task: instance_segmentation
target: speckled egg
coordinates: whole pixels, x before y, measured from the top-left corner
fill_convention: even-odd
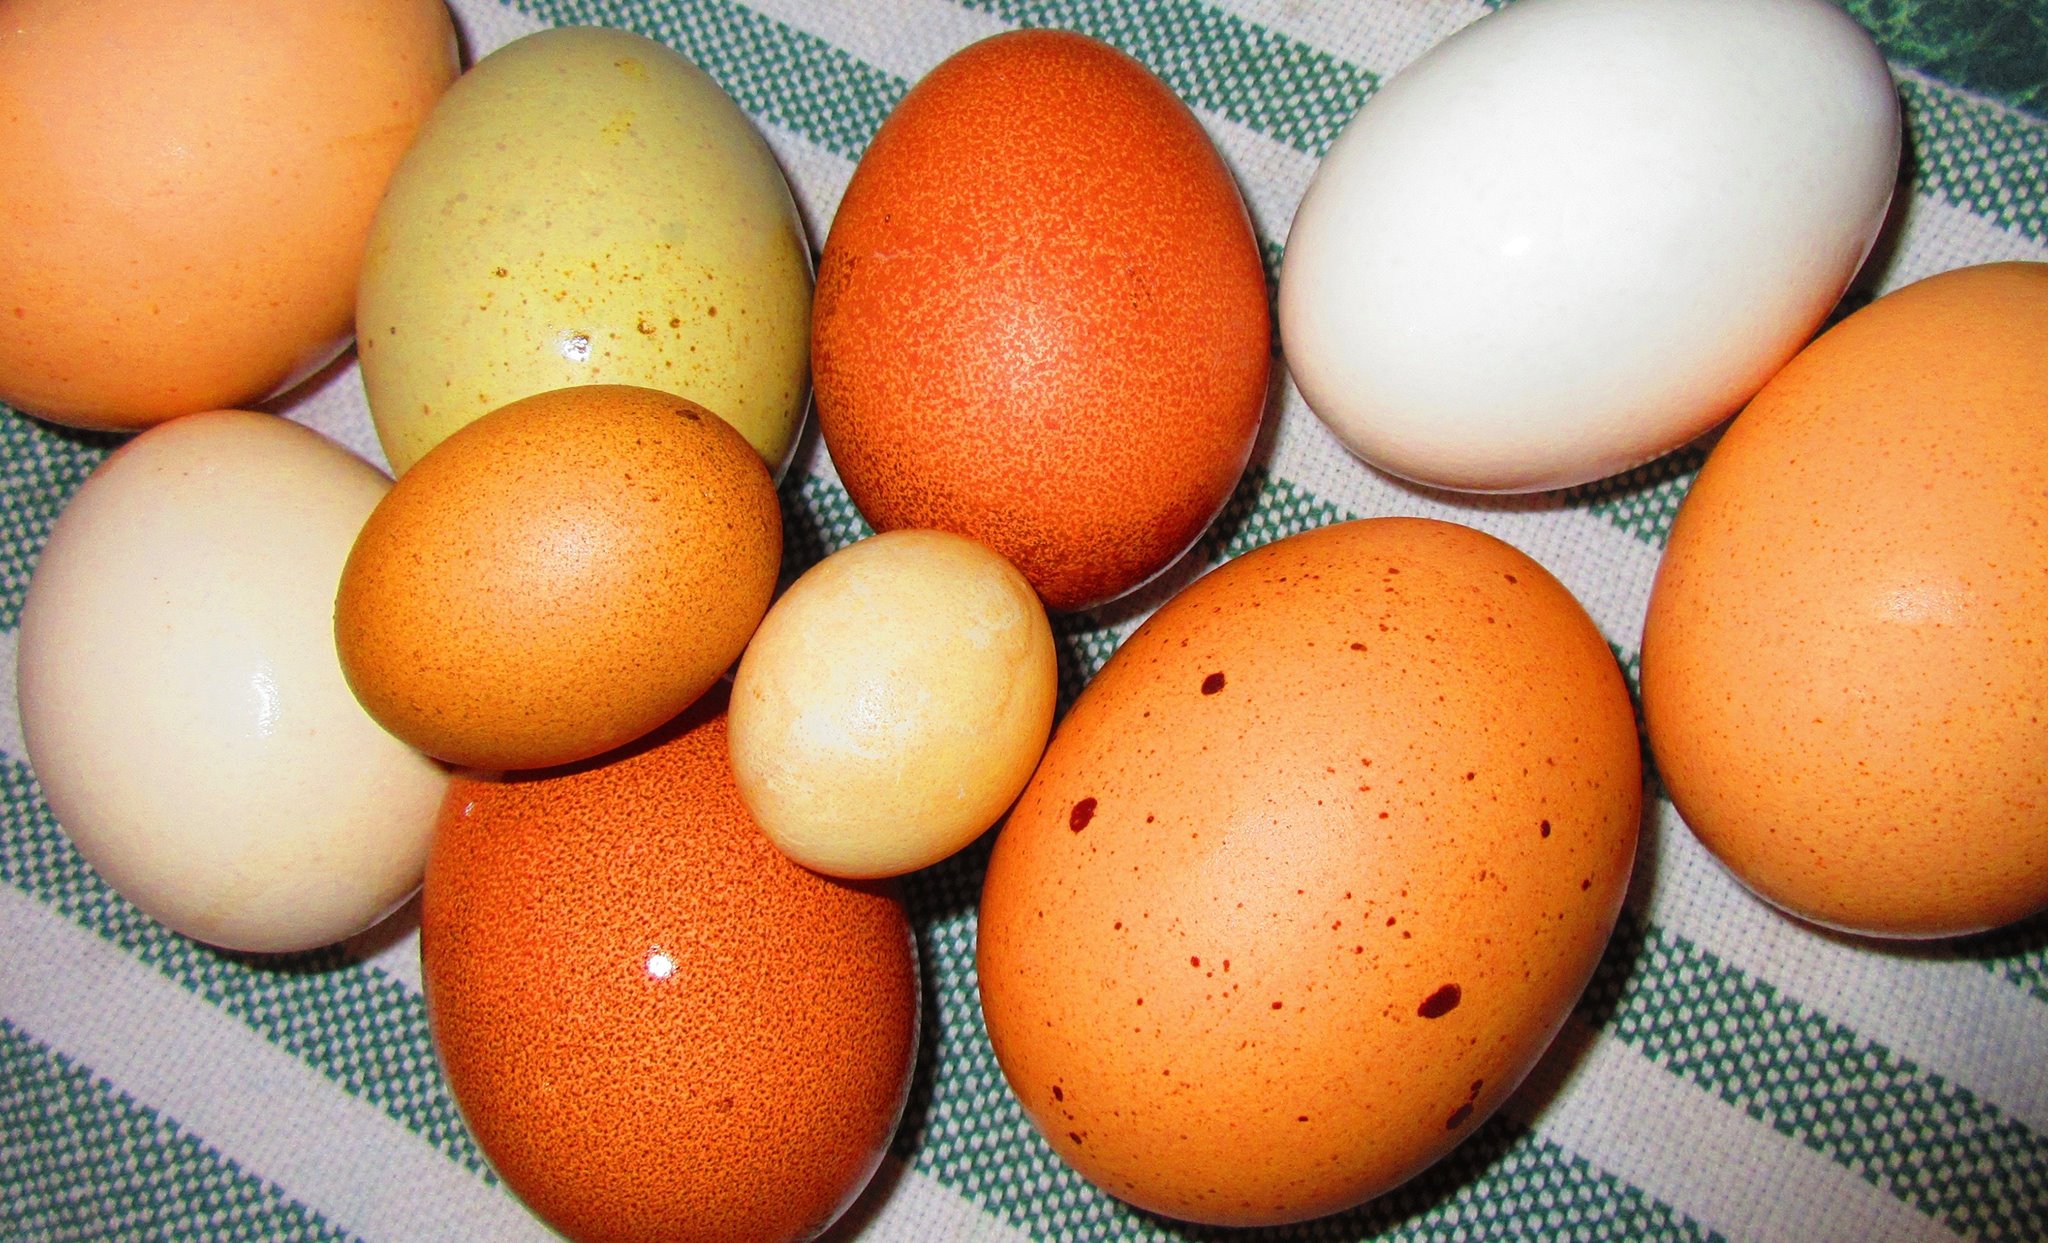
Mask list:
[[[1627,690],[1606,644],[1569,593],[1527,555],[1469,528],[1425,520],[1383,519],[1329,526],[1276,542],[1219,568],[1170,601],[1118,651],[1072,708],[997,841],[981,898],[977,968],[988,1032],[1012,1089],[1057,1153],[1102,1188],[1151,1212],[1218,1225],[1271,1225],[1339,1211],[1392,1188],[1451,1150],[1508,1096],[1542,1053],[1589,978],[1619,912],[1636,842],[1642,795],[1637,736]]]
[[[1641,654],[1643,706],[1660,776],[1690,828],[1748,887],[1812,922],[1878,935],[1925,937],[1982,931],[2048,908],[2048,264],[2008,263],[1949,272],[1901,289],[1854,314],[1806,349],[1765,387],[1720,441],[1679,510],[1650,601]]]
[[[666,45],[625,31],[563,26],[518,39],[484,58],[446,94],[394,175],[369,237],[356,318],[363,379],[380,441],[394,469],[402,473],[451,431],[510,401],[573,384],[630,384],[668,391],[700,403],[733,425],[778,469],[791,450],[808,393],[810,255],[801,220],[775,159],[747,117],[708,75]]]
[[[1031,30],[1000,35],[960,51],[915,85],[873,137],[841,202],[822,258],[812,343],[819,424],[842,481],[875,528],[943,528],[982,541],[1017,565],[1053,609],[1083,609],[1121,594],[1165,568],[1199,536],[1240,478],[1260,422],[1269,372],[1270,328],[1263,271],[1248,219],[1229,173],[1186,106],[1140,64],[1110,47],[1073,33]]]
[[[347,681],[370,714],[397,736],[446,761],[491,769],[531,768],[583,760],[634,739],[673,717],[717,681],[739,655],[768,607],[779,566],[781,530],[778,501],[762,460],[733,428],[703,408],[670,394],[628,386],[598,385],[559,390],[516,402],[460,429],[407,473],[370,515],[348,558],[336,597],[333,634]]]
[[[578,1243],[656,1239],[674,1243],[764,1243],[811,1238],[844,1210],[876,1168],[907,1097],[920,1006],[915,949],[905,912],[891,891],[831,882],[783,858],[750,820],[732,782],[722,705],[709,698],[647,743],[598,765],[507,780],[458,779],[448,793],[428,864],[420,935],[429,1021],[447,1079],[468,1126],[497,1172],[542,1219]]]
[[[442,0],[93,0],[7,0],[0,37],[0,182],[11,190],[0,198],[0,400],[52,420],[83,427],[133,430],[181,415],[259,401],[330,361],[347,343],[369,224],[395,167],[457,68],[455,34]]]

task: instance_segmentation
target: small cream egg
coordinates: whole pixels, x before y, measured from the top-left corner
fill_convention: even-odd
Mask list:
[[[279,952],[311,948],[352,935],[379,920],[418,887],[446,773],[386,733],[362,711],[344,681],[332,640],[332,603],[344,561],[363,522],[390,485],[383,475],[315,432],[268,415],[224,410],[175,420],[147,431],[105,460],[68,503],[41,554],[22,611],[17,659],[21,724],[30,762],[54,815],[87,860],[121,894],[173,930],[232,950]]]
[[[1802,346],[1843,293],[1877,237],[1899,171],[1899,103],[1883,57],[1870,36],[1829,0],[1525,0],[1477,21],[1428,53],[1379,91],[1329,150],[1292,223],[1277,303],[1287,363],[1305,401],[1348,447],[1374,465],[1422,483],[1480,491],[1530,491],[1575,485],[1629,468],[1683,444],[1733,412]]]
[[[854,879],[897,875],[932,864],[961,849],[1000,818],[1030,778],[1050,734],[1057,689],[1056,657],[1049,624],[1034,589],[1011,564],[976,541],[938,531],[898,531],[878,535],[836,553],[802,576],[768,614],[738,667],[730,714],[733,765],[743,800],[772,841],[795,861],[821,872]]]

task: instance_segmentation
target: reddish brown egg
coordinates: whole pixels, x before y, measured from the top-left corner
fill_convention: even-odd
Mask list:
[[[547,1222],[574,1240],[760,1241],[810,1238],[843,1211],[876,1168],[907,1096],[920,1004],[914,947],[905,913],[891,890],[833,882],[787,861],[749,819],[732,779],[720,694],[630,752],[600,764],[504,780],[457,779],[446,802],[427,866],[421,940],[430,1023],[449,1084],[478,1145],[510,1186]]]
[[[1270,330],[1264,275],[1249,222],[1230,175],[1187,107],[1132,58],[1071,32],[1029,31],[995,36],[955,54],[914,87],[875,135],[842,199],[822,258],[813,324],[814,392],[821,430],[848,491],[875,528],[936,527],[983,541],[1017,565],[1053,609],[1080,609],[1120,595],[1164,568],[1200,535],[1241,475],[1260,421],[1268,379]]]
[[[1273,1224],[1335,1212],[1396,1186],[1466,1138],[1528,1073],[1586,984],[1617,917],[1630,869],[1642,799],[1637,738],[1626,688],[1606,644],[1571,596],[1529,557],[1468,527],[1385,518],[1328,527],[1273,543],[1212,573],[1168,603],[1118,651],[1066,717],[995,845],[979,910],[978,973],[988,1032],[1010,1085],[1056,1151],[1100,1187],[1151,1211],[1221,1225]]]

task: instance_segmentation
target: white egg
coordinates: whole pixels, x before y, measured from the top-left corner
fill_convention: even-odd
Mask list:
[[[1332,145],[1293,222],[1280,281],[1279,314],[1285,357],[1305,401],[1355,453],[1385,470],[1423,483],[1479,491],[1528,491],[1573,485],[1629,468],[1686,442],[1737,409],[1807,340],[1841,296],[1876,240],[1900,162],[1897,92],[1872,38],[1828,0],[1523,0],[1458,32],[1384,86]]]
[[[349,936],[379,920],[418,886],[446,773],[375,726],[344,683],[332,639],[333,603],[341,569],[357,533],[390,481],[316,432],[265,414],[218,412],[181,418],[149,430],[108,458],[83,485],[57,521],[34,573],[19,624],[18,686],[24,742],[49,806],[80,852],[117,891],[173,930],[229,949],[271,952],[310,948]]]

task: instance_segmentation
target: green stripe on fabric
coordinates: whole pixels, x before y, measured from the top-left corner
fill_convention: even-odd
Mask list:
[[[1915,175],[1915,184],[1958,206],[2037,242],[2048,241],[2048,124],[1928,83],[1907,79],[1900,82]]]
[[[0,629],[16,628],[35,561],[64,505],[88,475],[125,436],[80,432],[38,422],[0,405],[0,495],[7,499],[0,507]]]
[[[6,817],[0,828],[0,878],[114,944],[312,1066],[342,1089],[380,1108],[447,1155],[489,1180],[494,1179],[467,1133],[438,1072],[420,996],[373,968],[350,960],[336,947],[296,955],[263,957],[230,954],[202,946],[161,927],[107,886],[68,842],[41,799],[29,768],[11,760],[0,763],[0,805]]]
[[[1625,911],[1582,1005],[1591,1021],[1641,1050],[1649,1059],[1859,1175],[1875,1186],[1974,1237],[2048,1239],[2048,1141],[1969,1093],[1852,1031],[1801,1006],[1686,940]]]
[[[1955,947],[1956,954],[1979,962],[2008,982],[2026,991],[2039,1000],[2048,1003],[2048,913],[1962,942]]]
[[[1019,26],[1069,28],[1113,44],[1140,60],[1190,104],[1227,118],[1297,150],[1319,157],[1379,84],[1375,74],[1315,47],[1193,0],[1165,0],[1134,6],[1107,0],[957,0],[963,7],[990,13]]]
[[[349,1237],[272,1185],[247,1173],[162,1114],[133,1101],[61,1053],[49,1049],[0,1018],[0,1186],[0,1237],[19,1240],[202,1239],[226,1241],[341,1240]]]
[[[2048,33],[2048,10],[2036,0],[1846,0],[1844,6],[1876,39],[1886,56],[1942,79],[2037,114],[2048,114]]]
[[[847,159],[856,161],[874,132],[910,85],[906,80],[878,69],[825,41],[726,0],[657,0],[624,8],[598,0],[512,0],[530,15],[557,24],[594,24],[630,30],[667,43],[705,70],[746,110]]]

